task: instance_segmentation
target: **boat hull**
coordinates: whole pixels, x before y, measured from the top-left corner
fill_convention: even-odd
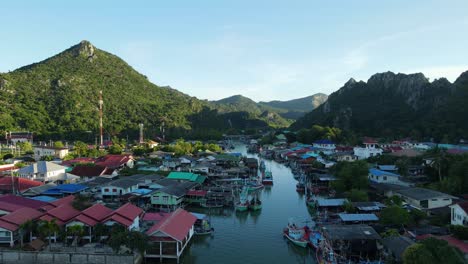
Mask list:
[[[249,209],[255,211],[262,209],[262,205],[251,205]]]
[[[247,211],[248,210],[248,206],[237,206],[235,207],[236,211],[241,212]]]
[[[308,241],[304,240],[298,240],[294,239],[287,234],[287,232],[284,232],[284,236],[295,245],[301,247],[306,248],[309,243]]]

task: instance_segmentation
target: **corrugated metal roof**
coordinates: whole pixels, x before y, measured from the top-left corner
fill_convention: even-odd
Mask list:
[[[396,177],[400,177],[400,175],[393,173],[385,171],[379,170],[374,168],[370,168],[372,169],[369,169],[369,173],[373,174],[371,175],[379,176],[383,176]]]
[[[348,199],[343,199],[339,198],[335,199],[331,199],[317,198],[316,201],[319,207],[333,207],[342,206],[347,200]]]
[[[338,215],[342,221],[347,222],[368,221],[377,221],[380,219],[374,214],[353,214],[339,213]]]

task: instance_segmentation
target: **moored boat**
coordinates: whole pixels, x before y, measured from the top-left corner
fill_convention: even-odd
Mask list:
[[[271,171],[265,171],[262,181],[262,184],[265,185],[273,185],[273,179]]]
[[[197,219],[194,225],[194,234],[197,235],[208,235],[214,232],[214,228],[211,227],[211,224],[208,218],[205,214],[195,213],[191,212]]]
[[[249,204],[249,209],[253,211],[256,211],[262,209],[262,202],[258,199],[259,198],[255,196]]]
[[[284,228],[283,233],[284,236],[295,245],[306,248],[309,243],[310,243],[309,238],[310,229],[306,226],[299,226],[295,223],[293,219],[290,219],[286,228]]]

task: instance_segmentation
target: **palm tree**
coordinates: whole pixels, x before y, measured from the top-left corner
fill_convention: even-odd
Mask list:
[[[84,231],[84,227],[80,225],[72,225],[67,228],[67,231],[73,235],[73,238],[74,242],[76,238],[76,244],[78,244],[79,238],[83,235]]]
[[[50,220],[52,221],[41,221],[38,226],[38,229],[39,233],[43,235],[45,237],[46,235],[48,239],[49,247],[51,244],[51,238],[52,234],[56,234],[59,230],[59,226],[56,224],[56,220],[54,219]]]
[[[101,223],[98,223],[94,228],[94,234],[98,240],[98,241],[101,240],[102,236],[103,236],[109,233],[109,227]]]

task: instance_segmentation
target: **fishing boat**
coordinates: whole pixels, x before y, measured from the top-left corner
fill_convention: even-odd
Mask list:
[[[214,228],[211,227],[211,224],[206,214],[195,213],[191,212],[191,214],[195,216],[197,219],[194,225],[194,234],[197,235],[208,235],[214,232]]]
[[[289,219],[288,224],[286,228],[284,228],[283,233],[284,237],[285,237],[295,245],[306,248],[309,243],[310,243],[309,238],[310,230],[308,226],[298,226],[295,222],[293,218]]]
[[[260,171],[263,171],[261,172],[265,171],[266,167],[265,163],[262,159],[259,166]]]
[[[224,206],[223,202],[215,199],[204,199],[200,202],[200,206],[204,208],[220,208]]]
[[[252,180],[250,181],[246,181],[245,184],[245,188],[246,188],[248,192],[253,192],[261,189],[264,188],[264,185],[257,180]]]
[[[265,185],[273,185],[273,179],[271,171],[265,171],[264,174],[262,181],[262,184]]]
[[[302,176],[298,179],[298,183],[296,185],[296,191],[299,192],[305,192],[306,188],[305,183],[305,175],[300,175]]]
[[[254,197],[249,204],[249,209],[253,211],[256,211],[262,209],[262,202],[257,198],[259,197],[255,196]]]
[[[248,210],[249,206],[249,202],[248,195],[249,189],[245,186],[244,186],[239,196],[239,202],[238,200],[235,204],[235,210],[239,212],[243,212]]]

